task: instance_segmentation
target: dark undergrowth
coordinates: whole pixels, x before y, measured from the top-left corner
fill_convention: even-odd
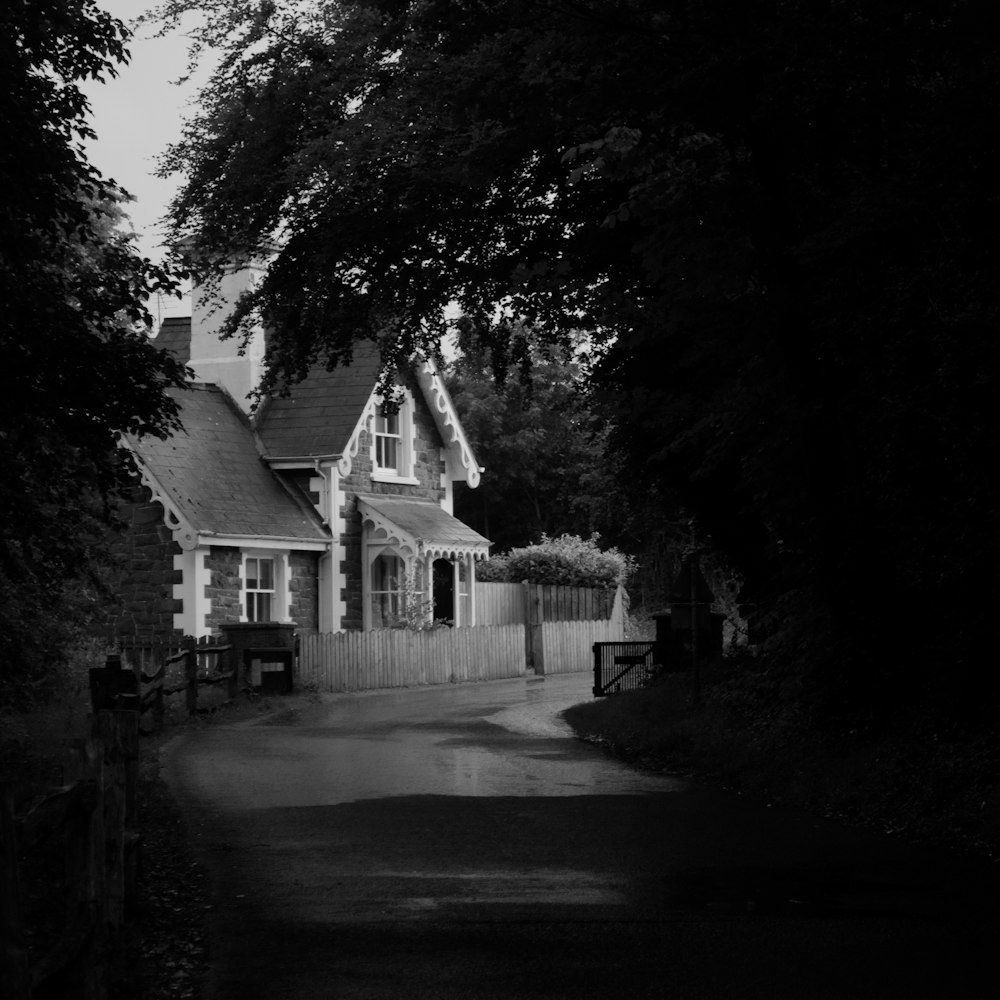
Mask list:
[[[563,714],[579,737],[601,744],[616,756],[640,767],[694,777],[770,802],[877,829],[949,851],[991,860],[1000,859],[1000,727],[984,725],[961,728],[911,712],[876,732],[859,727],[809,726],[769,697],[763,677],[745,662],[723,660],[707,668],[700,680],[700,697],[695,705],[692,678],[687,674],[670,674],[655,686],[574,706]]]
[[[207,965],[206,921],[212,904],[208,877],[194,854],[185,823],[160,773],[160,749],[179,730],[175,726],[162,733],[141,736],[137,800],[140,838],[138,897],[120,932],[108,942],[105,958],[109,1000],[189,1000],[200,996]],[[85,691],[75,690],[29,712],[0,711],[0,780],[6,783],[22,813],[64,782],[68,752],[66,742],[87,735],[89,705]],[[54,835],[20,858],[20,888],[30,962],[33,968],[61,937],[67,924],[66,891],[63,874],[64,849],[61,837]],[[39,999],[68,1000],[81,994],[84,969],[73,963],[34,990]]]
[[[140,840],[137,902],[117,937],[109,942],[106,957],[109,1000],[196,1000],[203,995],[209,963],[209,922],[213,904],[209,876],[197,857],[187,825],[160,771],[162,752],[172,738],[207,725],[263,718],[273,724],[289,724],[315,703],[316,695],[306,690],[298,695],[272,699],[245,692],[232,701],[206,699],[206,709],[191,719],[184,710],[182,695],[170,700],[163,731],[141,734],[137,806]],[[0,707],[0,782],[6,783],[22,814],[63,783],[68,754],[67,741],[84,737],[90,729],[89,691],[82,683],[64,683],[53,699],[26,712]],[[20,883],[30,962],[37,964],[64,932],[67,911],[62,865],[64,850],[59,837],[50,837],[43,847],[20,859]],[[72,967],[36,992],[38,1000],[71,1000],[80,994],[81,969]]]

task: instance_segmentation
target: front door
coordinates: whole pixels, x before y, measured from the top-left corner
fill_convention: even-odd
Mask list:
[[[435,621],[445,620],[450,623],[455,623],[454,584],[455,568],[450,560],[438,559],[433,562],[433,617]]]

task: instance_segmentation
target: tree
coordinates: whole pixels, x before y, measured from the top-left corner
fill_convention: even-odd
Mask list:
[[[545,536],[592,534],[628,554],[634,563],[629,571],[630,591],[640,604],[655,610],[664,608],[671,583],[679,570],[685,554],[697,541],[691,518],[665,485],[633,490],[622,442],[594,397],[593,364],[587,337],[577,336],[570,351],[553,350],[541,334],[520,324],[511,324],[508,340],[520,362],[516,374],[494,364],[491,351],[477,343],[470,323],[458,320],[458,357],[448,365],[447,383],[464,427],[485,470],[477,490],[457,489],[455,496],[455,514],[494,541],[495,553],[524,546]]]
[[[533,334],[521,327],[511,337],[528,341],[526,359],[532,363],[517,376],[495,377],[489,354],[468,343],[447,369],[447,385],[476,456],[486,469],[476,491],[461,490],[456,496],[456,514],[492,540],[497,550],[524,545],[545,535],[600,532],[622,515],[615,476],[616,463],[605,447],[608,431],[590,409],[585,364],[570,355],[551,354],[545,358]]]
[[[275,332],[269,358],[272,382],[295,378],[314,360],[344,361],[355,338],[376,338],[389,358],[437,345],[448,303],[456,301],[500,364],[520,362],[509,342],[509,316],[537,325],[555,342],[581,326],[609,345],[595,378],[640,490],[673,495],[746,580],[746,597],[771,612],[770,660],[790,681],[786,688],[828,717],[862,704],[890,716],[908,696],[972,710],[996,704],[1000,682],[982,666],[990,616],[975,611],[996,603],[997,502],[982,456],[992,453],[1000,297],[995,244],[998,58],[983,29],[990,8],[979,0],[818,4],[808,0],[651,3],[647,0],[463,0],[318,2],[211,5],[206,38],[222,47],[222,61],[185,136],[162,164],[187,176],[171,215],[203,268],[279,243],[265,280],[231,317],[233,333],[257,310]],[[160,12],[169,20],[203,6],[194,0],[168,0]]]
[[[139,257],[115,228],[124,194],[87,163],[80,141],[89,134],[87,102],[78,84],[86,78],[105,79],[126,56],[124,27],[88,0],[35,0],[0,9],[0,125],[7,140],[0,151],[0,182],[8,194],[0,209],[0,357],[6,385],[0,400],[0,623],[4,636],[3,694],[25,692],[58,657],[66,623],[85,608],[86,569],[102,545],[102,532],[110,514],[109,500],[127,455],[121,445],[121,434],[162,434],[175,424],[175,408],[165,388],[183,383],[185,369],[153,347],[143,328],[151,321],[144,304],[154,289],[171,290],[176,283],[170,273]]]

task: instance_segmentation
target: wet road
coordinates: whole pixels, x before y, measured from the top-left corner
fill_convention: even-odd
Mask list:
[[[991,996],[998,937],[997,882],[992,873],[828,823],[758,806],[716,790],[631,770],[572,738],[557,712],[589,697],[589,677],[577,676],[330,698],[289,725],[251,723],[210,727],[172,746],[165,771],[187,815],[218,892],[209,1000],[365,998],[701,998],[969,998]]]

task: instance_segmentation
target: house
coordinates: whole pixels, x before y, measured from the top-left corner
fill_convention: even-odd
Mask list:
[[[403,398],[397,410],[385,406],[376,389],[380,363],[374,345],[358,344],[351,366],[314,370],[285,397],[266,399],[254,413],[246,396],[260,378],[264,349],[264,331],[257,331],[244,351],[217,336],[222,311],[209,304],[195,291],[191,319],[166,319],[155,342],[189,364],[196,376],[187,390],[175,392],[184,429],[165,439],[129,439],[141,479],[123,513],[128,525],[118,545],[124,607],[111,625],[118,636],[203,637],[235,623],[276,622],[301,630],[327,632],[377,628],[394,622],[408,600],[425,614],[460,626],[475,624],[476,562],[488,556],[489,541],[451,515],[454,483],[476,487],[481,472],[440,375],[429,360],[419,359],[395,377]],[[254,276],[252,267],[227,274],[221,292],[232,301]]]

